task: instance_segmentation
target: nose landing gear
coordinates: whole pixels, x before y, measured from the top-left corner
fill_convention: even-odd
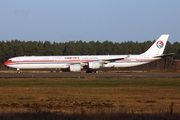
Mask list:
[[[17,73],[21,73],[20,70],[20,68],[17,68]]]

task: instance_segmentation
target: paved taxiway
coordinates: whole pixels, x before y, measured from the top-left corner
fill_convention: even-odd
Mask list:
[[[180,73],[75,73],[69,72],[67,73],[19,73],[21,74],[15,73],[0,73],[0,78],[180,78]]]

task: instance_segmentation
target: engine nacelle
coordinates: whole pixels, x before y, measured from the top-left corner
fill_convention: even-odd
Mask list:
[[[76,72],[81,71],[81,65],[79,64],[73,64],[75,65],[70,65],[69,67],[69,71]]]
[[[88,68],[95,69],[99,69],[101,67],[101,63],[99,62],[89,62],[88,64]]]

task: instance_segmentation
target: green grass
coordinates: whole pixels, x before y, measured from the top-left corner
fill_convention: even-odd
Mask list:
[[[33,78],[23,79],[17,78],[15,79],[0,79],[0,113],[5,112],[3,111],[11,112],[15,109],[20,112],[32,112],[32,109],[37,112],[39,110],[43,110],[47,110],[54,113],[61,111],[61,113],[70,114],[81,113],[83,109],[86,113],[90,112],[91,113],[99,111],[103,111],[111,113],[115,112],[116,113],[119,111],[125,113],[142,113],[158,113],[170,111],[173,109],[173,112],[179,113],[180,109],[180,79],[158,78],[149,79],[151,78],[145,78],[109,79],[99,79],[95,78],[85,79],[49,79],[50,78],[43,79]]]
[[[50,79],[46,78],[44,79],[32,78],[22,79],[24,78],[20,78],[18,79],[0,79],[0,87],[5,87],[9,86],[16,87],[24,87],[28,86],[29,87],[33,86],[40,87],[48,87],[46,86],[55,87],[61,87],[59,86],[68,87],[110,87],[129,86],[146,86],[153,87],[151,86],[158,87],[179,87],[180,85],[180,79],[164,78],[132,78],[114,79],[116,78],[105,79],[101,78],[101,79],[96,78],[82,79],[77,78],[75,79]]]

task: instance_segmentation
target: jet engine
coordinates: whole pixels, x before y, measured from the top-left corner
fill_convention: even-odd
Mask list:
[[[69,71],[76,72],[81,71],[81,65],[79,64],[75,64],[73,65],[69,65]]]
[[[101,67],[101,63],[99,62],[89,62],[88,64],[88,68],[93,69],[99,69]]]

